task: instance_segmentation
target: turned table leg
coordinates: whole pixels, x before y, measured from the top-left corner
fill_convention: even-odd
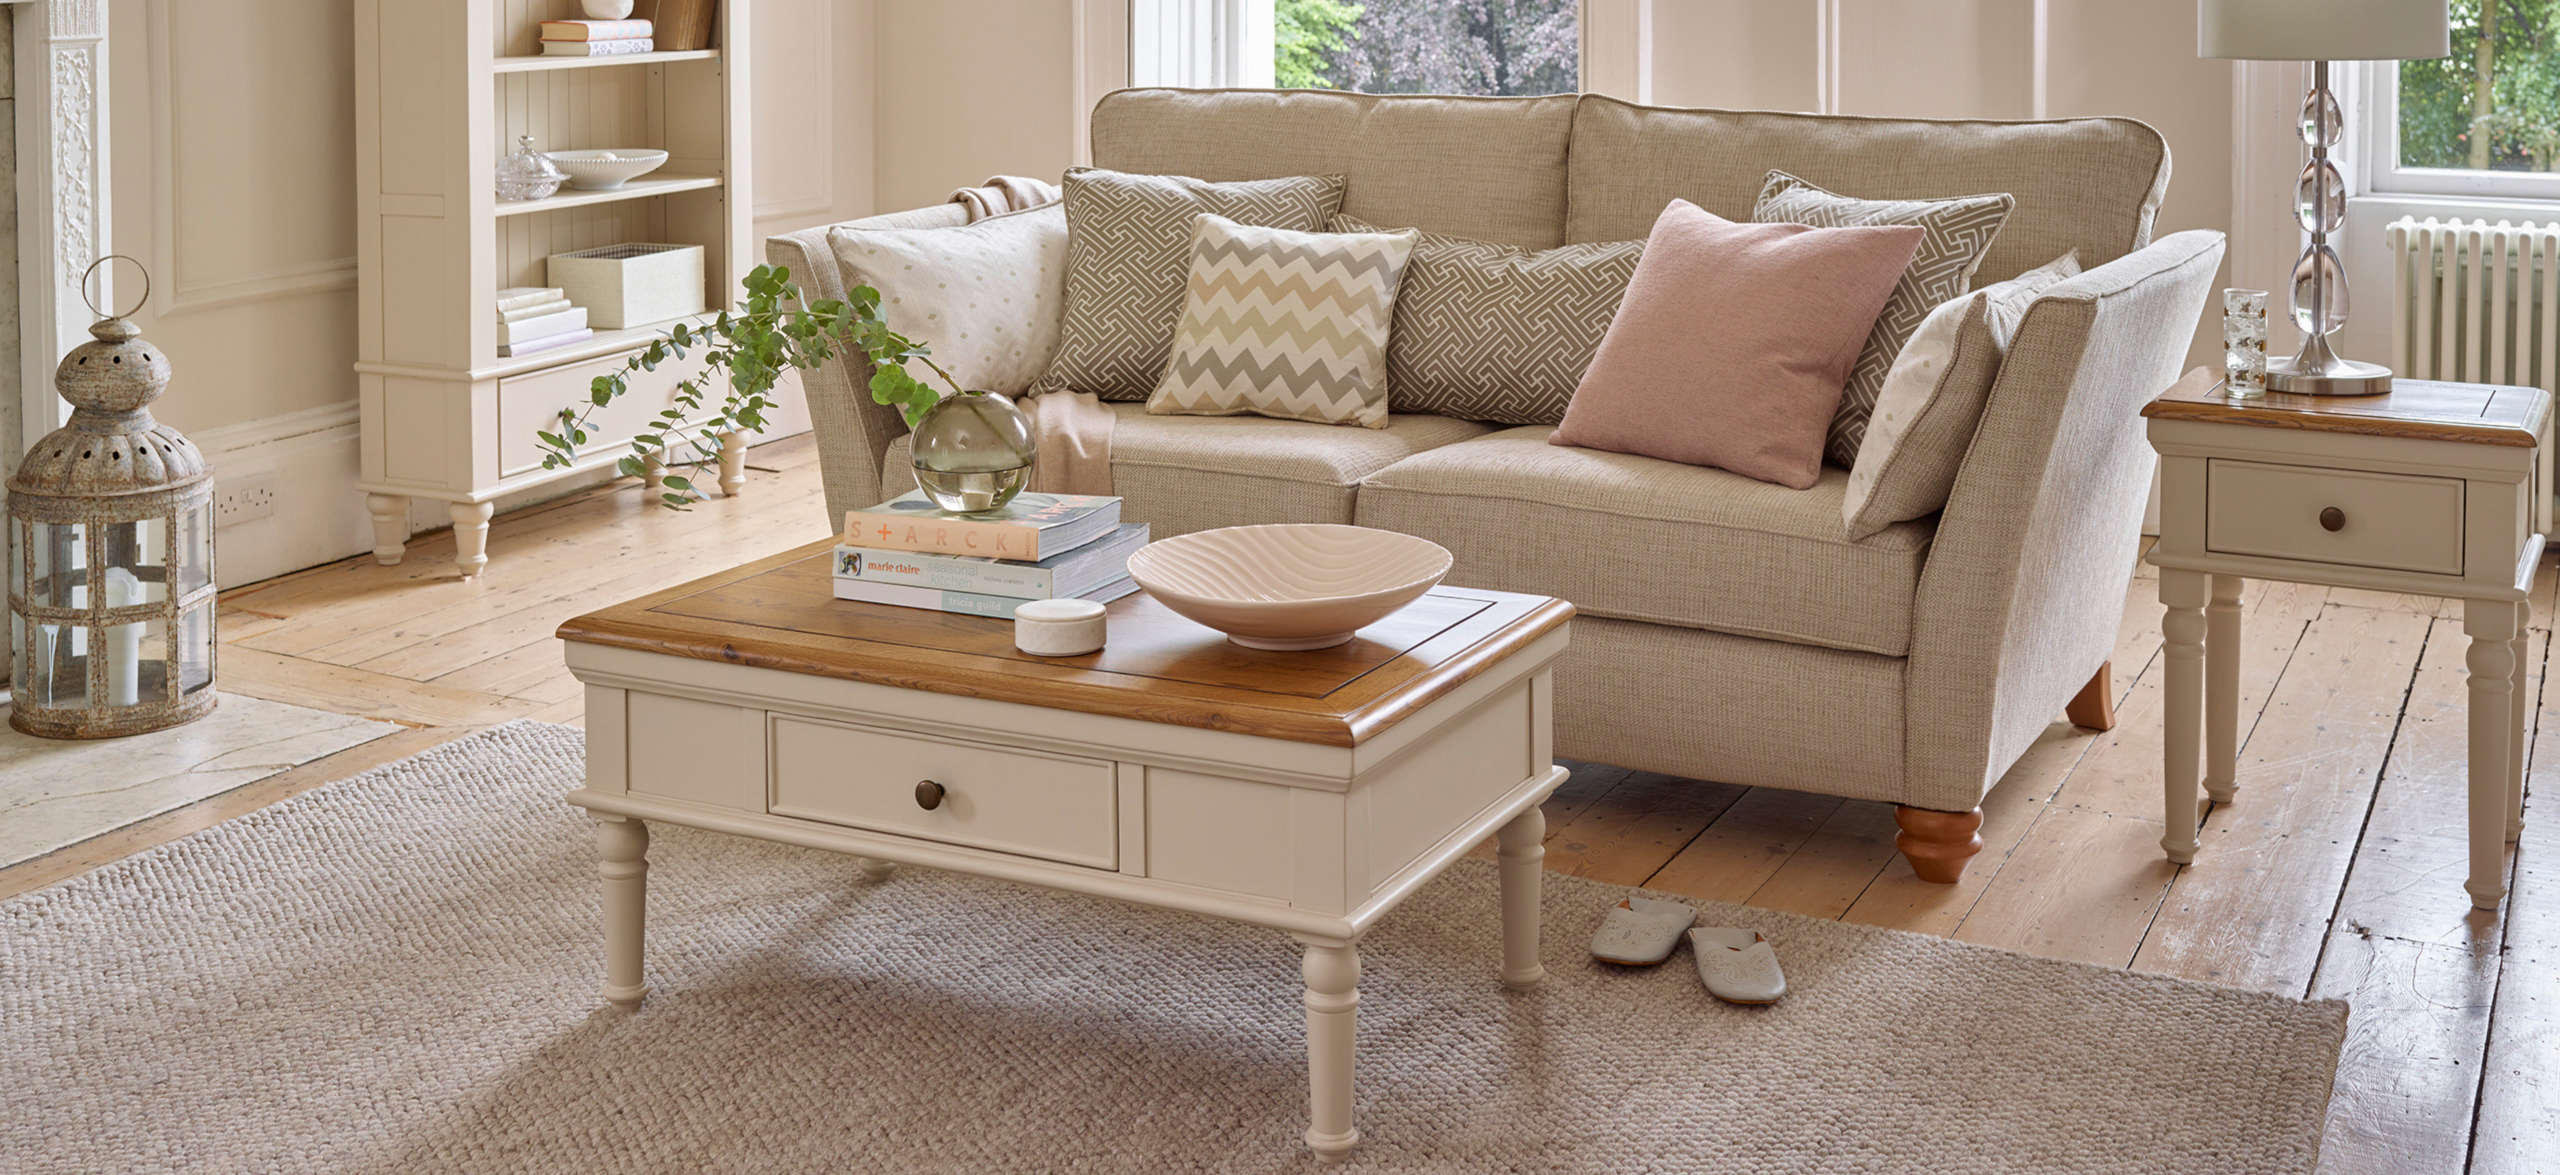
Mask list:
[[[721,435],[718,453],[718,484],[723,496],[733,498],[742,494],[744,482],[744,465],[747,446],[745,433],[741,430],[734,430]]]
[[[378,563],[387,566],[399,564],[404,557],[409,499],[403,495],[366,494],[366,504],[373,531],[374,543],[373,553]]]
[[[2514,782],[2510,777],[2517,667],[2513,647],[2519,609],[2510,601],[2465,601],[2464,628],[2469,641],[2465,662],[2469,671],[2468,752],[2469,876],[2466,887],[2478,909],[2495,910],[2504,894],[2504,864]]]
[[[2209,577],[2204,573],[2163,567],[2160,571],[2160,596],[2163,604],[2164,668],[2164,835],[2160,843],[2169,860],[2182,864],[2191,863],[2197,850],[2200,776],[2199,729],[2203,704],[2205,616]]]
[[[490,520],[495,506],[489,502],[456,502],[450,504],[449,513],[452,521],[455,547],[455,563],[463,578],[469,579],[478,575],[489,562],[486,551]]]
[[[1304,948],[1302,963],[1310,1096],[1310,1122],[1303,1138],[1320,1159],[1338,1160],[1355,1147],[1361,1135],[1353,1123],[1354,1059],[1360,966],[1356,942],[1299,936]]]
[[[654,452],[640,458],[645,495],[653,500],[664,492],[666,476],[664,458],[661,453]]]
[[[605,1000],[626,1011],[636,1010],[648,991],[643,976],[647,830],[642,820],[602,815],[597,829],[603,883],[606,965]]]
[[[867,879],[873,881],[883,880],[892,875],[896,867],[895,863],[884,859],[856,856],[854,862],[859,872]]]
[[[1498,861],[1503,941],[1502,983],[1516,988],[1538,984],[1544,976],[1539,950],[1541,881],[1546,823],[1541,808],[1533,805],[1498,829]]]
[[[2236,789],[2237,729],[2241,627],[2240,597],[2244,581],[2239,576],[2216,574],[2211,576],[2210,601],[2207,607],[2203,787],[2208,797],[2221,804],[2233,800]]]

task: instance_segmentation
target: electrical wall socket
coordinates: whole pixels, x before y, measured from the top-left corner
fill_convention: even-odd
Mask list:
[[[215,523],[217,530],[269,517],[274,513],[276,493],[274,471],[268,470],[251,473],[229,480],[217,479],[214,503]]]

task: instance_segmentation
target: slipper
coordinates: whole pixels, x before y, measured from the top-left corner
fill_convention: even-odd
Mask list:
[[[1771,945],[1755,930],[1702,926],[1689,932],[1698,972],[1707,989],[1717,998],[1729,1003],[1754,1006],[1772,1004],[1784,996],[1787,986]]]
[[[1628,966],[1652,966],[1663,962],[1676,950],[1682,933],[1695,923],[1697,911],[1680,903],[1637,897],[1623,900],[1608,910],[1590,945],[1593,956],[1601,961]]]

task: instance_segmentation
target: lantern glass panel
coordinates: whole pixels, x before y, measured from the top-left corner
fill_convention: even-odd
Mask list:
[[[210,600],[181,614],[178,633],[179,681],[181,694],[194,694],[210,686],[213,679],[214,605]]]
[[[211,542],[214,524],[212,502],[208,497],[201,505],[183,511],[178,515],[177,576],[176,593],[182,596],[208,585],[212,562]]]
[[[25,692],[25,700],[35,705],[80,707],[86,704],[86,660],[82,653],[86,646],[85,630],[72,626],[25,620],[19,622],[19,648],[22,654],[16,688]]]
[[[29,602],[35,607],[88,608],[86,527],[79,523],[54,524],[33,522],[27,553],[30,579]]]
[[[99,702],[109,706],[132,706],[167,701],[167,622],[158,618],[145,621],[104,627],[96,645],[103,677]]]
[[[168,540],[171,522],[163,516],[136,521],[101,523],[106,575],[103,606],[116,607],[164,602],[168,597]]]

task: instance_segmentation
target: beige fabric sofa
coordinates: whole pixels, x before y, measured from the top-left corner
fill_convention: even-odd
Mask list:
[[[1905,850],[1923,876],[1953,881],[1970,852],[1981,798],[2105,665],[2132,570],[2152,460],[2136,410],[2176,377],[2224,250],[2220,233],[2188,232],[2150,241],[2170,162],[2160,135],[2134,121],[1944,122],[1641,107],[1594,95],[1499,99],[1148,89],[1108,95],[1091,118],[1094,163],[1113,169],[1225,180],[1328,172],[1349,177],[1344,211],[1369,222],[1533,246],[1640,238],[1673,196],[1745,220],[1766,172],[1777,167],[1839,192],[1884,197],[2013,192],[2017,206],[1976,281],[2003,280],[2076,247],[2086,272],[2052,289],[2027,315],[1943,514],[1852,541],[1842,525],[1843,469],[1800,492],[1716,470],[1546,444],[1547,431],[1400,414],[1382,431],[1250,418],[1159,417],[1119,404],[1112,472],[1129,514],[1165,536],[1214,526],[1287,520],[1353,522],[1427,536],[1454,552],[1453,583],[1563,596],[1582,613],[1556,688],[1559,754],[1692,777],[1901,804]],[[832,518],[910,486],[901,421],[861,391],[868,372],[831,367],[808,382]],[[817,298],[843,293],[824,228],[771,239],[767,252]],[[953,204],[856,222],[883,226],[959,223]]]

